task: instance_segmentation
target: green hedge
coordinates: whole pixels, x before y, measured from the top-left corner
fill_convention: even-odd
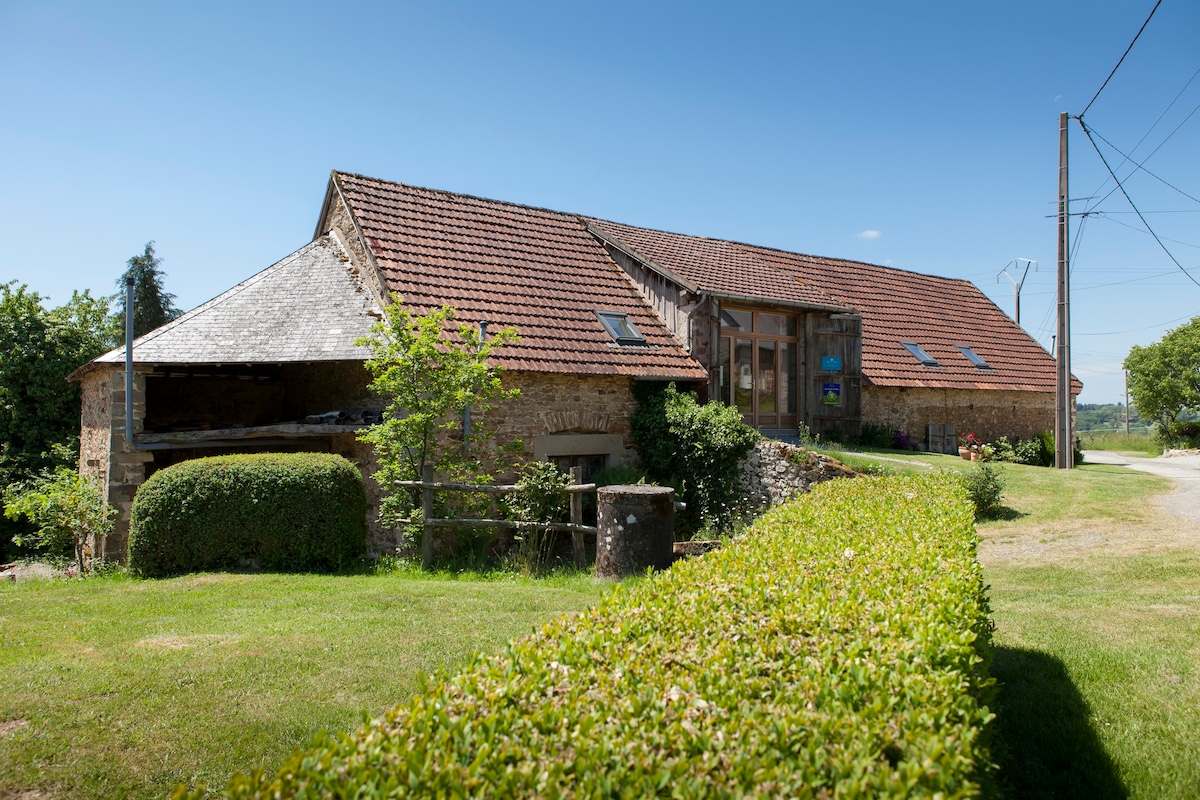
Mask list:
[[[154,473],[139,489],[132,505],[129,550],[129,569],[144,577],[159,577],[190,572],[236,567],[250,563],[264,569],[291,571],[333,571],[365,553],[366,503],[362,477],[357,468],[341,456],[313,453],[222,456],[186,461]]]
[[[436,679],[425,691],[354,734],[319,738],[308,752],[296,752],[275,775],[234,776],[226,797],[369,797],[386,796],[691,797],[974,796],[990,791],[988,677],[991,625],[978,562],[971,504],[952,477],[903,477],[827,483],[764,517],[734,545],[616,590],[595,610],[549,623],[537,634],[509,645],[501,655],[479,659],[458,675]]]

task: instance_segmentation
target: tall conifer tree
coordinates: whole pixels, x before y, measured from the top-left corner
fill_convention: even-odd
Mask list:
[[[119,308],[113,319],[113,336],[117,342],[123,342],[125,333],[126,296],[125,289],[127,279],[132,276],[135,280],[134,303],[134,336],[139,337],[169,322],[182,314],[181,310],[172,305],[176,295],[165,292],[162,281],[167,275],[161,270],[162,259],[155,256],[154,241],[146,243],[144,253],[130,258],[126,269],[117,282],[118,292],[113,299]]]

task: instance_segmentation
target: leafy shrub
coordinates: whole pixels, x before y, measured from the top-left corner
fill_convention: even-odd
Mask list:
[[[361,475],[356,467],[341,456],[314,453],[221,456],[187,461],[156,472],[139,488],[132,507],[128,562],[132,572],[149,578],[203,570],[229,568],[251,563],[265,569],[292,571],[333,571],[356,560],[365,551],[366,501]]]
[[[12,520],[24,516],[33,524],[33,533],[18,536],[13,541],[20,546],[27,546],[51,556],[73,555],[78,569],[82,572],[88,564],[85,559],[85,549],[90,546],[99,558],[103,559],[104,539],[111,532],[116,510],[106,502],[96,479],[80,475],[76,470],[61,467],[54,472],[43,475],[26,488],[12,493],[5,504],[5,515]]]
[[[990,451],[986,452],[984,456],[985,461],[989,460],[1009,463],[1013,463],[1017,462],[1017,456],[1015,448],[1009,441],[1006,435],[989,444]]]
[[[894,441],[893,430],[891,426],[872,422],[862,422],[860,432],[855,441],[859,446],[881,448],[892,448]]]
[[[1054,465],[1055,453],[1054,436],[1052,432],[1045,431],[1029,439],[1018,442],[1014,449],[1016,457],[1018,463],[1027,465],[1049,467]]]
[[[1002,507],[1003,492],[1005,481],[1001,468],[992,463],[980,462],[978,466],[958,474],[974,506],[976,519],[986,519],[995,517]]]
[[[686,532],[709,526],[722,531],[736,520],[742,504],[738,479],[739,463],[761,435],[745,423],[736,409],[714,401],[701,405],[693,393],[677,393],[674,384],[635,383],[635,394],[639,404],[631,423],[642,464],[650,477],[665,484],[675,486],[687,508],[676,521]]]
[[[1049,431],[1043,431],[1029,440],[1018,442],[1014,449],[1017,463],[1036,466],[1053,467],[1055,463],[1056,444],[1054,432]],[[1074,463],[1078,465],[1084,463],[1081,440],[1076,437],[1073,453]]]
[[[1200,422],[1194,421],[1173,422],[1170,427],[1170,431],[1165,443],[1169,446],[1180,448],[1193,448],[1200,447]]]
[[[519,469],[516,484],[518,490],[505,496],[502,502],[506,518],[514,521],[546,523],[567,521],[569,517],[569,496],[565,490],[570,482],[569,475],[561,471],[551,462],[533,461],[525,464]],[[555,532],[532,528],[519,528],[515,536],[517,545],[517,561],[527,571],[534,571],[548,562],[555,542]]]
[[[230,797],[742,797],[971,797],[989,787],[990,622],[971,518],[961,487],[946,476],[909,476],[875,481],[833,481],[763,516],[745,537],[721,550],[612,592],[596,609],[563,617],[489,658],[478,658],[461,673],[436,677],[425,691],[353,734],[320,737],[309,751],[295,753],[276,774],[235,775],[225,792]]]
[[[738,483],[738,464],[761,435],[743,421],[737,409],[715,401],[701,405],[692,392],[678,392],[673,384],[634,384],[638,405],[631,422],[643,466],[652,479],[675,487],[687,507],[676,523],[686,532],[708,527],[723,530],[737,520],[744,501]]]

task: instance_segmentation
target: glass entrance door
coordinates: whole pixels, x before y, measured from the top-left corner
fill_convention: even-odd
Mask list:
[[[721,315],[721,332],[713,378],[718,397],[724,402],[737,408],[747,423],[759,428],[790,428],[798,426],[798,354],[797,320],[795,316],[757,311],[725,308]]]

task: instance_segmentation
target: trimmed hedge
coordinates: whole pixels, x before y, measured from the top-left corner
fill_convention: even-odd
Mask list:
[[[146,577],[160,577],[196,571],[238,567],[251,563],[263,569],[287,571],[334,571],[364,554],[366,534],[366,500],[361,473],[342,456],[319,453],[274,454],[270,453],[212,457],[187,461],[156,472],[139,489],[132,504],[129,555],[130,571]]]
[[[971,797],[991,791],[988,699],[991,622],[978,563],[971,505],[953,477],[905,477],[827,483],[762,518],[736,544],[613,592],[600,606],[582,615],[562,618],[454,676],[436,679],[426,691],[353,734],[319,737],[311,750],[294,754],[276,774],[237,775],[226,788],[225,797],[533,796],[546,797],[916,796]]]

